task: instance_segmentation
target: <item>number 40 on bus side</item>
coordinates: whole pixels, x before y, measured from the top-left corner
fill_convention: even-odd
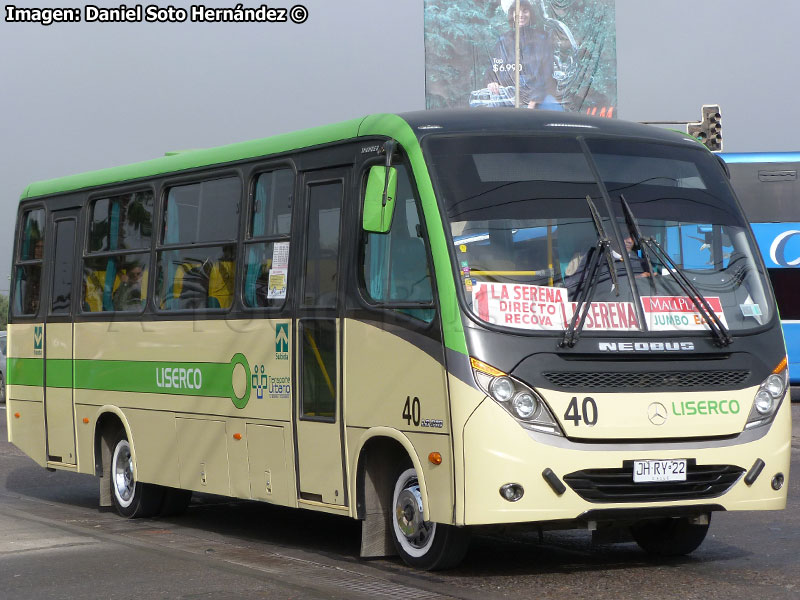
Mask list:
[[[414,426],[419,426],[421,419],[421,409],[419,397],[414,397],[412,398],[408,395],[403,408],[402,418],[406,420],[409,425],[413,422]]]

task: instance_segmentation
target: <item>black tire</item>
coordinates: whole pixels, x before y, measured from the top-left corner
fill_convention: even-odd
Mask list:
[[[163,489],[164,494],[160,510],[158,514],[162,517],[168,517],[181,515],[186,511],[190,503],[192,496],[192,491],[188,490],[165,487]]]
[[[2,373],[0,373],[0,404],[5,404],[6,402],[6,390],[5,385],[4,378]]]
[[[469,531],[465,528],[460,528],[440,523],[424,522],[422,518],[422,504],[416,472],[413,468],[407,468],[398,473],[395,483],[392,499],[391,529],[395,546],[402,559],[411,567],[426,570],[440,570],[454,567],[463,559],[469,547]]]
[[[699,525],[691,523],[688,518],[672,518],[643,521],[631,526],[631,534],[640,548],[649,554],[656,556],[666,557],[687,555],[699,547],[705,539],[710,523],[710,514],[708,514],[708,523]]]
[[[130,445],[123,430],[117,436],[113,445],[110,469],[110,480],[112,503],[117,513],[126,518],[138,518],[155,516],[161,508],[164,496],[164,488],[156,485],[134,481]]]

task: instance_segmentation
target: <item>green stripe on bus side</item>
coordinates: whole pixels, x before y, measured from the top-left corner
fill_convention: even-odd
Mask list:
[[[227,363],[131,362],[127,361],[75,360],[75,387],[79,389],[145,393],[153,393],[230,398],[232,393],[232,380],[233,364]]]
[[[19,358],[7,357],[7,383],[10,385],[21,385],[42,387],[43,383],[43,359],[39,358]]]
[[[440,306],[442,317],[445,346],[451,350],[466,355],[467,351],[466,341],[456,291],[449,250],[443,222],[430,177],[417,137],[407,122],[397,115],[389,114],[367,116],[359,130],[359,135],[388,135],[400,142],[409,157],[420,195],[431,247]]]
[[[46,371],[45,375],[46,379],[47,387],[64,388],[71,388],[73,385],[72,359],[47,359],[46,364]]]
[[[148,393],[231,398],[233,393],[232,380],[234,363],[188,363],[86,360],[48,359],[47,364],[47,387],[71,388],[74,374],[75,388],[88,390]],[[42,387],[44,383],[43,358],[15,358],[9,357],[7,361],[8,384]],[[195,386],[199,381],[200,387]]]

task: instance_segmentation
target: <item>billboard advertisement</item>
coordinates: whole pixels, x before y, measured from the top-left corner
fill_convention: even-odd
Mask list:
[[[572,111],[612,117],[616,117],[617,89],[615,0],[425,0],[426,108],[533,108]]]

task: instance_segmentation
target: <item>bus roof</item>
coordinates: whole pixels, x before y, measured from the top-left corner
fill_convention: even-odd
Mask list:
[[[363,119],[356,119],[341,123],[294,132],[257,140],[238,143],[214,148],[179,152],[169,152],[165,156],[142,162],[32,183],[23,192],[21,199],[25,199],[72,191],[184,170],[219,164],[223,164],[274,153],[351,138],[358,134],[358,128]]]
[[[800,162],[800,152],[752,152],[750,153],[720,153],[720,156],[728,163],[775,163]]]
[[[683,140],[696,143],[693,138],[671,131],[615,119],[585,116],[577,113],[525,110],[464,109],[408,112],[400,114],[378,114],[334,124],[208,149],[167,152],[164,156],[151,160],[32,183],[23,192],[21,200],[74,191],[209,166],[223,164],[370,135],[393,136],[404,144],[431,134],[486,133],[564,133],[589,132],[674,142]]]
[[[408,112],[400,115],[414,130],[419,138],[429,134],[453,133],[570,133],[574,135],[581,132],[648,139],[654,141],[678,142],[685,141],[697,144],[696,140],[686,134],[667,129],[616,119],[587,116],[580,113],[537,110],[516,110],[497,108],[472,108]]]

